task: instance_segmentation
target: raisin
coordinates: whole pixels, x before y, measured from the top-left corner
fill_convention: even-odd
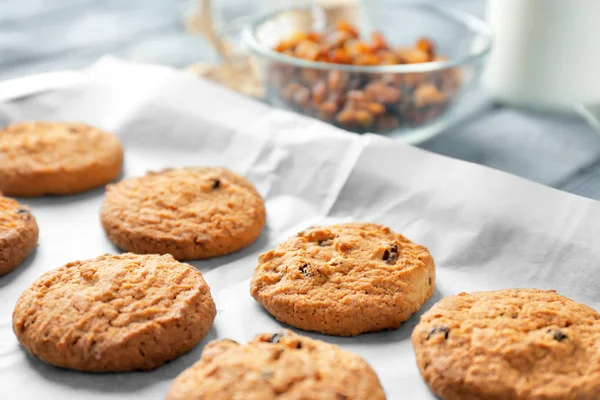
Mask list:
[[[336,120],[341,124],[351,124],[355,119],[355,112],[350,109],[346,108],[343,110],[337,115]]]
[[[312,86],[316,84],[318,82],[322,82],[324,85],[324,81],[319,81],[320,76],[320,72],[318,70],[312,69],[305,69],[300,72],[300,78],[308,85]],[[324,97],[325,93],[323,93]],[[326,89],[326,87],[323,88]]]
[[[328,73],[327,81],[330,91],[334,91],[343,90],[345,87],[348,76],[341,71],[333,70]]]
[[[427,341],[428,340],[433,336],[437,334],[444,334],[444,339],[448,339],[449,335],[449,328],[445,327],[433,327],[435,328],[431,329],[427,337]]]
[[[371,102],[366,105],[367,110],[373,114],[376,115],[380,115],[384,113],[385,111],[385,107],[382,105],[376,102]]]
[[[281,97],[286,101],[288,102],[292,102],[294,95],[297,91],[303,87],[303,86],[297,83],[293,82],[285,86],[281,93]]]
[[[311,94],[309,89],[305,87],[301,87],[293,94],[292,99],[293,101],[297,106],[304,107],[308,105],[310,101],[310,96]]]
[[[553,339],[557,341],[557,342],[561,342],[566,339],[568,339],[568,335],[564,334],[561,330],[555,330],[549,329],[547,332],[549,333],[554,332],[553,335]]]
[[[444,94],[438,90],[435,85],[427,83],[423,83],[414,91],[413,98],[414,102],[417,107],[422,107],[427,105],[438,104],[443,103],[446,99]]]
[[[319,109],[323,114],[328,115],[333,115],[338,110],[338,106],[335,101],[331,100],[327,100],[320,105]]]
[[[300,272],[305,276],[307,277],[311,277],[314,275],[310,272],[309,267],[309,265],[305,263],[299,267]]]
[[[285,334],[281,332],[279,333],[273,334],[271,338],[270,337],[269,342],[276,344],[280,342],[281,337],[285,336]]]
[[[221,183],[219,179],[215,179],[213,185],[212,184],[212,189],[217,189],[219,188]]]
[[[374,121],[374,117],[369,111],[363,110],[357,110],[355,120],[361,125],[365,127],[370,126]]]
[[[298,349],[301,349],[303,346],[301,341],[298,341],[296,345],[297,350]]]
[[[325,82],[326,81],[321,80],[316,83],[312,86],[311,93],[313,101],[316,105],[321,104],[324,100],[327,94],[327,86]]]
[[[387,264],[392,265],[395,263],[398,257],[398,245],[393,243],[389,250],[387,248],[384,252],[382,259],[384,262],[385,260]]]
[[[349,100],[357,102],[359,102],[363,101],[365,96],[363,91],[357,90],[349,90],[346,95],[347,95],[348,99]]]
[[[348,398],[347,396],[341,393],[337,393],[336,396],[336,400],[347,400]]]

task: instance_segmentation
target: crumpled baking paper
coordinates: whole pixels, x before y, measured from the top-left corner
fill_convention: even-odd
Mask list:
[[[600,203],[545,187],[498,171],[432,154],[379,136],[347,134],[318,121],[268,107],[188,74],[163,67],[127,63],[105,58],[84,72],[82,82],[0,103],[0,125],[21,120],[81,120],[118,134],[126,150],[124,177],[131,177],[173,166],[200,165],[223,165],[249,177],[264,197],[268,214],[267,226],[258,241],[238,253],[206,261],[193,262],[209,283],[219,313],[209,334],[193,351],[151,372],[112,374],[88,374],[55,368],[30,357],[19,346],[11,328],[11,313],[20,292],[42,273],[71,261],[119,251],[106,239],[99,222],[99,209],[103,196],[103,188],[74,196],[22,200],[31,206],[40,226],[39,249],[18,269],[0,279],[0,399],[164,399],[174,377],[197,360],[206,341],[228,337],[244,343],[260,332],[273,332],[283,327],[250,298],[249,283],[259,254],[310,225],[356,220],[381,223],[430,248],[437,265],[437,290],[421,310],[396,331],[366,334],[349,339],[303,332],[363,356],[377,372],[389,399],[434,399],[418,373],[409,337],[421,313],[443,297],[461,292],[516,287],[551,289],[598,309],[600,305]]]

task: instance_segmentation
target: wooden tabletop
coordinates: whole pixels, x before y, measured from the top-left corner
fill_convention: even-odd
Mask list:
[[[111,54],[125,59],[183,67],[198,61],[215,58],[210,48],[201,38],[186,34],[182,20],[188,2],[181,0],[65,0],[58,1],[0,0],[0,80],[42,72],[86,67],[105,54]],[[580,117],[541,114],[490,104],[489,108],[420,146],[434,152],[496,168],[563,190],[600,200],[600,137]],[[480,16],[484,13],[485,2],[481,0],[441,0],[437,2],[460,8]]]

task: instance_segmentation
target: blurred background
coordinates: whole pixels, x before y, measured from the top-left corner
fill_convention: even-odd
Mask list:
[[[217,55],[203,37],[191,34],[186,23],[201,11],[202,1],[181,0],[0,0],[0,80],[46,71],[84,68],[106,54],[140,62],[157,63],[183,68],[201,60],[214,60]],[[288,2],[292,5],[299,3],[291,0],[211,0],[213,18],[218,26],[242,17],[255,16]],[[484,16],[485,0],[439,0],[435,3],[454,6],[480,16]]]
[[[593,107],[595,102],[600,102],[600,71],[592,75],[587,71],[599,64],[600,31],[591,25],[592,17],[600,15],[600,2],[592,0],[436,0],[435,5],[467,13],[488,23],[495,39],[491,55],[486,58],[484,78],[473,82],[469,105],[459,117],[435,127],[436,135],[414,143],[427,150],[500,169],[556,188],[600,200],[600,137],[581,111],[583,106]],[[51,71],[76,70],[87,67],[103,56],[110,55],[139,62],[163,64],[206,76],[222,70],[218,63],[220,56],[210,32],[234,32],[231,37],[236,40],[239,27],[275,8],[291,7],[307,1],[281,0],[215,0],[209,1],[143,0],[0,0],[0,81]],[[382,3],[403,4],[401,0],[361,0],[362,10],[377,9]],[[539,98],[552,100],[556,93],[561,107],[549,107]],[[389,12],[385,23],[393,27],[397,17]],[[433,32],[440,27],[422,26],[423,32]],[[566,99],[564,93],[574,97]]]

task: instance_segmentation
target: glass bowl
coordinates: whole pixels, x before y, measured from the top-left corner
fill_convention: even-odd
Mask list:
[[[480,75],[482,63],[491,46],[491,33],[485,23],[469,14],[426,3],[393,3],[385,1],[369,2],[350,10],[328,14],[315,7],[294,8],[277,11],[254,20],[245,30],[243,36],[245,47],[254,58],[268,103],[325,121],[346,130],[358,133],[370,132],[402,137],[407,140],[432,136],[432,125],[439,126],[451,118],[461,100],[471,92]],[[413,45],[420,37],[427,37],[435,43],[436,54],[447,58],[431,62],[408,64],[365,66],[310,61],[274,51],[276,45],[298,31],[322,31],[333,23],[340,14],[347,21],[360,28],[362,38],[374,30],[382,33],[391,47]],[[361,108],[367,101],[371,106]]]

